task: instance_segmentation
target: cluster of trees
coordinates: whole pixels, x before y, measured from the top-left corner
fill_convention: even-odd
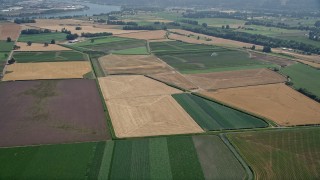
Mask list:
[[[66,39],[69,40],[74,40],[78,38],[79,37],[78,34],[67,34]]]
[[[66,28],[62,28],[61,32],[67,34],[71,34],[71,31],[67,30]]]
[[[18,24],[27,23],[36,23],[36,20],[35,19],[23,18],[19,19],[21,18],[18,19],[17,17],[14,21],[14,23]]]
[[[312,40],[316,41],[320,41],[320,30],[318,31],[310,31],[309,34],[309,39]]]
[[[137,26],[139,25],[135,22],[130,22],[118,21],[108,20],[107,23],[109,25],[124,25],[133,26]]]
[[[78,26],[74,29],[77,30],[82,30],[82,27]]]
[[[186,19],[182,19],[184,20],[179,20],[183,23],[185,23],[193,25],[198,25],[199,24],[198,21],[190,20]]]
[[[26,30],[22,30],[21,33],[22,34],[36,34],[47,33],[51,33],[51,30],[45,29],[46,30],[36,29],[24,29]]]
[[[319,27],[320,29],[320,20],[319,20],[315,22],[314,26]]]
[[[94,37],[107,36],[111,36],[114,34],[106,32],[102,32],[100,33],[83,33],[82,32],[81,37],[85,37],[89,38]]]
[[[100,23],[104,23],[108,22],[104,19],[97,19],[99,20],[95,20],[94,22]]]
[[[167,25],[172,26],[181,26],[181,24],[177,22],[168,22]]]
[[[125,26],[124,25],[123,30],[156,30],[156,28],[152,26]]]

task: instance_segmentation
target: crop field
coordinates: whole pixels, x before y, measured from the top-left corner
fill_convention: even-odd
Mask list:
[[[186,74],[201,73],[223,71],[233,69],[231,70],[242,69],[250,69],[260,67],[267,67],[271,65],[270,63],[265,63],[254,60],[250,58],[248,53],[242,51],[232,50],[214,46],[199,45],[177,42],[155,42],[150,44],[152,51],[160,58],[170,65],[178,70],[182,73]]]
[[[295,64],[295,61],[288,59],[280,57],[268,55],[267,54],[257,53],[251,51],[250,54],[251,54],[251,58],[255,60],[261,61],[269,63],[272,63],[283,67],[288,66]]]
[[[47,80],[45,81],[28,81],[18,82],[0,83],[0,93],[7,96],[0,96],[0,102],[3,106],[0,110],[1,117],[0,136],[0,147],[21,146],[26,145],[49,144],[106,140],[110,138],[109,132],[105,122],[105,115],[96,84],[94,80]]]
[[[147,49],[146,46],[144,46],[140,47],[127,49],[115,51],[114,50],[113,54],[124,55],[146,55],[150,54]]]
[[[250,70],[229,71],[212,73],[202,74],[197,74],[185,75],[186,78],[202,89],[208,90],[221,89],[231,88],[236,87],[240,87],[256,85],[282,83],[286,81],[286,78],[277,73],[274,72],[268,69],[254,69]]]
[[[320,176],[319,170],[320,166],[319,162],[320,152],[319,153],[320,145],[320,128],[302,128],[304,129],[282,130],[275,131],[255,132],[238,133],[227,135],[240,152],[246,161],[253,170],[255,175],[255,179],[318,179]]]
[[[28,52],[33,51],[67,51],[72,49],[66,48],[64,47],[59,45],[53,44],[49,44],[48,46],[44,46],[44,44],[36,43],[32,43],[31,47],[30,45],[29,47],[27,43],[19,42],[17,42],[16,45],[21,47],[17,50],[14,51],[30,51]]]
[[[190,81],[182,75],[179,73],[175,71],[170,71],[172,72],[167,72],[154,74],[148,75],[150,77],[166,83],[189,90],[195,89],[199,88]]]
[[[222,18],[201,18],[197,19],[192,19],[199,22],[199,24],[206,23],[208,24],[208,26],[216,27],[220,27],[228,25],[230,25],[230,28],[238,28],[239,26],[243,26],[245,23],[245,21],[241,20],[234,19]]]
[[[73,51],[48,51],[50,52],[44,51],[41,52],[14,52],[13,56],[18,63],[45,62],[55,62],[74,61],[84,61],[88,60],[88,59],[87,55],[79,52]]]
[[[6,55],[9,55],[11,53],[9,52],[0,52],[0,74],[2,74],[2,71],[6,63],[7,59]]]
[[[207,100],[197,96],[189,94],[176,94],[172,96],[176,99],[176,100],[190,115],[204,130],[209,131],[221,130],[230,129],[238,129],[259,128],[266,127],[269,125],[262,120],[257,118],[241,112],[219,104],[212,101]]]
[[[119,37],[128,38],[139,39],[146,40],[150,40],[167,39],[165,38],[166,32],[167,31],[162,30],[159,30],[155,31],[149,31],[141,32],[131,33],[127,34],[117,35]]]
[[[4,76],[3,81],[27,80],[48,79],[79,79],[83,78],[92,71],[90,62],[85,61],[85,62],[76,61],[72,62],[52,62],[30,63],[17,63],[7,66],[5,75]]]
[[[252,113],[262,116],[271,120],[282,126],[306,125],[311,124],[320,124],[320,104],[312,100],[289,87],[283,84],[273,84],[269,85],[263,85],[257,86],[243,87],[228,89],[220,90],[213,92],[203,92],[204,95],[211,97],[225,103]]]
[[[211,179],[215,178],[220,179],[228,179],[237,178],[244,179],[246,175],[244,170],[237,160],[218,137],[214,136],[201,136],[187,137],[154,138],[139,140],[128,140],[115,142],[114,158],[113,158],[110,178],[113,179],[121,178],[128,179],[205,179]],[[209,151],[204,150],[208,147],[213,148]]]
[[[64,179],[75,179],[96,178],[96,168],[99,170],[99,164],[102,159],[95,159],[96,156],[102,158],[98,155],[102,145],[103,151],[113,147],[113,142],[101,142],[99,143],[84,143],[72,144],[50,145],[24,147],[10,148],[0,148],[0,179],[37,179],[40,177],[45,177],[49,179],[63,178]],[[107,159],[103,157],[104,162],[111,163]],[[91,167],[87,165],[91,163]],[[94,167],[96,163],[98,166]]]
[[[0,23],[0,40],[5,40],[9,37],[14,41],[18,38],[20,34],[21,26],[17,24],[13,23]]]
[[[281,72],[286,75],[289,76],[294,88],[299,89],[299,88],[303,88],[315,95],[319,97],[320,97],[320,80],[319,82],[320,75],[320,71],[316,69],[306,65],[300,64],[298,64],[285,68],[281,69]]]
[[[145,74],[151,74],[172,71],[166,64],[157,59],[157,57],[150,55],[108,55],[100,58],[99,57],[99,62],[101,66],[105,73],[106,74]]]
[[[0,52],[11,51],[13,48],[14,42],[10,42],[2,41],[0,39]]]
[[[58,33],[53,32],[51,33],[43,33],[39,34],[25,35],[21,35],[18,40],[20,42],[26,42],[30,41],[34,43],[46,43],[44,42],[50,43],[53,39],[57,42],[67,41],[66,40],[66,35],[65,33],[61,33],[57,32]]]
[[[320,64],[318,63],[316,63],[304,60],[295,60],[303,64],[308,65],[315,68],[320,69]]]
[[[105,100],[124,98],[130,98],[148,96],[168,95],[172,94],[181,93],[181,91],[174,88],[168,86],[160,82],[151,79],[141,75],[121,75],[117,76],[110,76],[99,78],[99,83],[101,87]]]

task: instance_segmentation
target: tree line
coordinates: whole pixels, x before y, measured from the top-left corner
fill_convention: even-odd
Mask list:
[[[18,24],[27,23],[36,23],[36,20],[35,19],[23,18],[16,18],[14,21],[14,23]]]
[[[22,30],[21,33],[22,34],[27,34],[25,35],[34,34],[49,33],[53,32],[52,31],[47,29],[42,30],[40,29],[24,29],[26,30]]]
[[[128,22],[120,21],[108,20],[107,23],[109,25],[128,25],[133,26],[137,26],[139,25],[135,22]]]

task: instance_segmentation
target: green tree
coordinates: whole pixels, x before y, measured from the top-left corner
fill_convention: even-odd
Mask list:
[[[251,50],[255,50],[256,48],[256,46],[254,44],[251,48]]]
[[[55,44],[55,40],[53,38],[51,41],[51,44]]]
[[[267,46],[264,46],[263,48],[263,52],[267,53],[271,53],[272,52],[271,47]]]
[[[48,47],[49,45],[46,41],[44,44],[45,47]]]
[[[230,26],[228,25],[226,25],[226,29],[230,29]]]
[[[208,24],[206,23],[202,23],[202,27],[207,28],[208,26]]]
[[[31,40],[30,42],[29,40],[27,43],[28,46],[31,46],[32,44]]]
[[[315,25],[316,27],[320,27],[320,20],[316,21]]]
[[[91,43],[94,43],[95,40],[93,39],[91,39]]]
[[[7,42],[11,42],[12,41],[11,37],[7,37]]]
[[[223,24],[222,29],[225,29],[225,26]]]

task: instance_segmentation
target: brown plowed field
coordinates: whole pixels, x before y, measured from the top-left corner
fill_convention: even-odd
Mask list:
[[[81,78],[92,70],[89,62],[43,62],[39,63],[17,63],[7,66],[5,76],[4,74],[3,81],[26,80],[49,79],[64,79]]]
[[[36,43],[32,43],[32,46],[28,46],[27,43],[19,42],[17,42],[16,45],[21,47],[20,48],[20,49],[14,51],[67,51],[72,49],[67,48],[54,44],[50,44],[46,47],[45,48],[44,44]]]
[[[295,61],[284,58],[274,56],[266,55],[268,54],[256,53],[251,51],[250,54],[251,54],[251,58],[257,60],[261,61],[268,62],[279,65],[280,66],[289,66],[296,63]]]
[[[299,125],[314,124],[320,124],[320,104],[310,99],[287,86],[283,84],[274,84],[270,85],[265,85],[246,87],[227,89],[223,90],[219,90],[215,92],[204,92],[203,94],[210,97],[247,111],[254,113],[272,120],[280,125],[285,126]]]
[[[127,34],[117,35],[119,37],[130,38],[146,40],[152,40],[167,39],[165,38],[166,32],[167,31],[161,30],[157,30],[155,31],[149,31],[141,32],[131,33]]]
[[[20,34],[21,29],[20,25],[13,23],[0,23],[0,40],[6,40],[8,36],[9,37],[14,41],[14,40],[18,39],[18,38]]]
[[[185,77],[199,87],[206,90],[223,89],[236,87],[240,87],[256,85],[271,84],[286,82],[286,78],[268,69],[252,69],[250,70],[229,71],[223,72],[209,73],[203,74],[199,74],[185,75]]]
[[[144,74],[142,75],[151,74],[165,72],[171,71],[171,69],[164,63],[157,59],[157,57],[148,55],[109,55],[99,58],[99,62],[101,66],[105,73],[106,74]]]
[[[172,71],[170,72],[160,73],[156,74],[148,75],[149,76],[160,81],[180,87],[184,89],[190,90],[195,89],[199,88],[198,87],[192,83],[179,73],[175,72],[176,71]]]
[[[204,132],[183,109],[170,95],[163,95],[161,96],[151,96],[132,98],[118,99],[114,99],[107,101],[107,104],[112,122],[115,132],[116,136],[120,138],[133,137],[152,136],[165,135],[178,134],[199,133]]]
[[[109,131],[106,127],[104,112],[95,80],[41,80],[39,81],[8,82],[0,83],[0,101],[1,105],[0,112],[1,116],[0,121],[0,147],[20,146],[46,144],[69,143],[91,141],[101,141],[110,139]]]
[[[115,99],[122,98],[128,98],[148,96],[165,95],[180,93],[182,92],[174,88],[168,86],[160,82],[151,79],[144,76],[136,75],[123,75],[119,76],[110,76],[102,78],[99,78],[99,83],[103,93],[105,100]]]

